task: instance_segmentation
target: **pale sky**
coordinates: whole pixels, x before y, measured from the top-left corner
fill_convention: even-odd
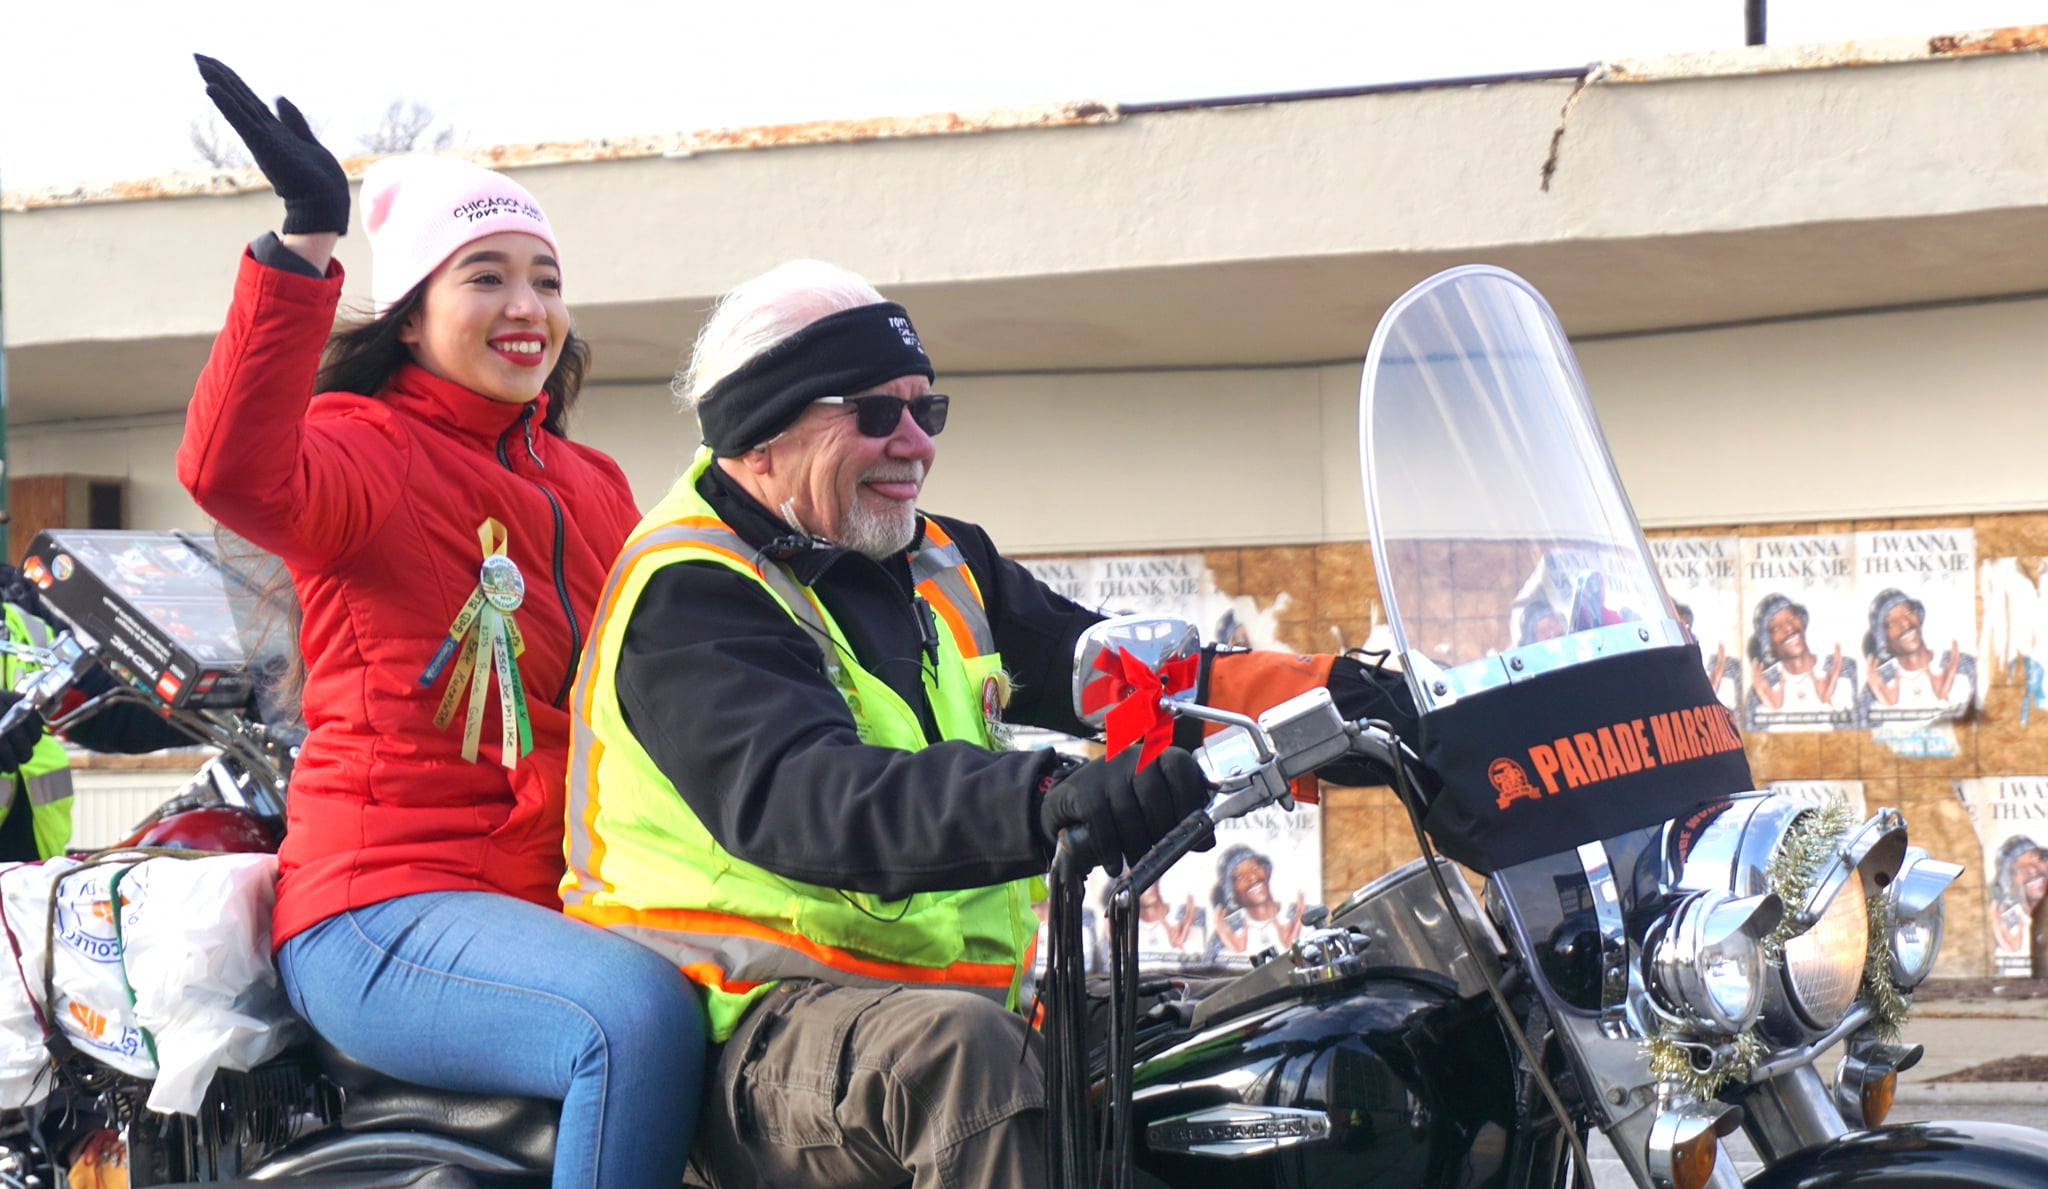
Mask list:
[[[290,95],[344,156],[393,98],[422,102],[459,129],[464,146],[676,132],[713,127],[1093,99],[1131,103],[1579,66],[1591,61],[1740,46],[1743,0],[1104,0],[1078,5],[909,0],[872,4],[794,0],[707,3],[702,0],[352,0],[323,4],[236,0],[13,0],[0,16],[0,187],[13,190],[140,177],[200,167],[188,140],[190,123],[213,114],[188,55],[203,51],[239,70],[262,96]],[[1841,41],[2048,22],[2048,0],[1769,0],[1772,44]]]

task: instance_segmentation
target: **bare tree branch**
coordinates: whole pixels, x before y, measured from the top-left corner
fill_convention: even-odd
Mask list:
[[[204,165],[214,168],[236,168],[250,165],[251,161],[239,139],[223,132],[216,118],[209,118],[203,122],[194,119],[189,126],[190,145]]]
[[[437,130],[433,129],[436,117],[432,109],[416,101],[394,99],[386,109],[378,126],[371,132],[358,138],[358,145],[364,153],[393,153],[425,148],[441,149],[453,146],[458,135],[452,126],[444,126]]]

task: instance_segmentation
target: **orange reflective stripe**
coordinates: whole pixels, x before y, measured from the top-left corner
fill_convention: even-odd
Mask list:
[[[954,543],[952,539],[937,523],[927,519],[925,523],[925,537],[935,546],[942,548],[952,547]],[[956,562],[956,568],[977,603],[985,607],[986,601],[970,568],[962,562]]]
[[[936,579],[930,579],[918,585],[916,589],[948,625],[964,657],[971,658],[984,655],[980,641],[951,598],[940,588]]]
[[[633,925],[680,934],[717,935],[747,938],[783,947],[838,971],[883,982],[940,983],[1007,989],[1015,978],[1015,964],[956,962],[944,967],[930,967],[866,958],[738,916],[706,910],[671,908],[633,908],[625,905],[572,905],[568,914],[590,923],[606,927]]]
[[[685,975],[698,984],[734,995],[745,995],[760,987],[763,983],[726,979],[724,970],[713,963],[703,962],[690,964],[679,968]]]
[[[612,614],[634,568],[647,557],[697,544],[694,540],[656,543],[633,553],[631,546],[608,578],[593,625],[586,656],[580,666],[571,701],[575,719],[571,730],[588,741],[589,752],[582,765],[580,782],[577,778],[573,748],[568,794],[572,802],[580,799],[581,806],[572,806],[581,827],[564,840],[569,869],[588,873],[573,893],[578,896],[612,891],[614,886],[602,876],[602,863],[607,847],[595,826],[599,813],[599,761],[605,751],[592,723],[590,681],[601,666],[595,653],[601,636],[595,626]],[[579,865],[572,851],[580,843],[588,846],[587,859]]]

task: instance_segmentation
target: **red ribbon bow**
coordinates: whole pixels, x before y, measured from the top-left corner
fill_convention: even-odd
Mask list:
[[[1105,649],[1096,656],[1094,667],[1104,674],[1083,687],[1082,711],[1091,715],[1105,706],[1110,706],[1105,722],[1108,755],[1115,756],[1133,743],[1143,742],[1137,766],[1142,769],[1171,743],[1175,718],[1164,705],[1170,696],[1193,689],[1199,677],[1199,656],[1187,656],[1168,662],[1157,671],[1123,649]]]

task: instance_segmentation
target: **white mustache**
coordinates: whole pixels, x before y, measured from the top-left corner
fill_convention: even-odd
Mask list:
[[[924,465],[919,462],[912,462],[903,467],[884,467],[873,469],[862,476],[861,483],[883,482],[912,482],[921,483],[924,477]]]

